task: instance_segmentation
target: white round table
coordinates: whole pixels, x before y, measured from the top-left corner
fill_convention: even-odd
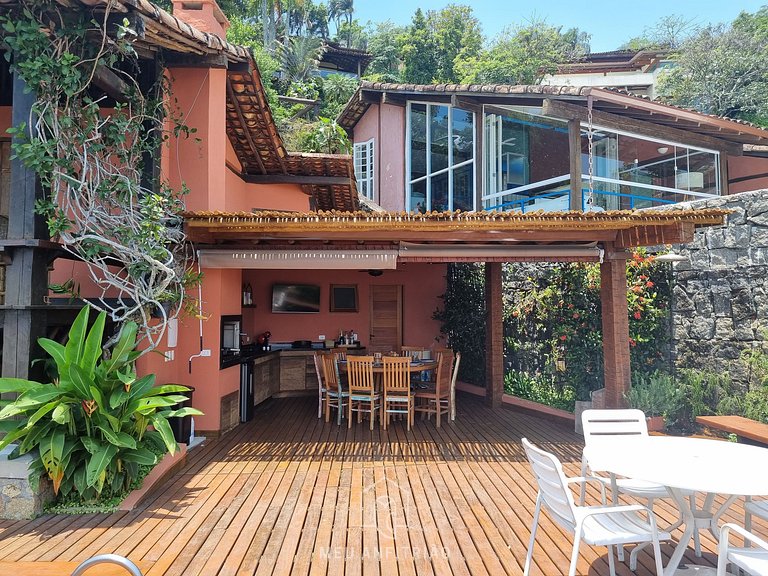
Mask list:
[[[613,436],[591,441],[584,453],[591,470],[652,482],[666,486],[681,511],[685,526],[683,534],[665,570],[665,576],[674,574],[695,531],[703,527],[708,528],[717,538],[718,530],[717,521],[724,511],[740,496],[753,496],[768,495],[768,449],[730,442],[695,438],[659,436]],[[690,490],[706,493],[704,508],[693,511],[680,490]],[[716,493],[729,496],[717,510],[712,510]]]

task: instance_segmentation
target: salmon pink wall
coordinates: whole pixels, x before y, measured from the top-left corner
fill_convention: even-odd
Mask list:
[[[405,108],[388,104],[371,105],[354,128],[354,142],[359,143],[374,138],[376,190],[375,201],[388,211],[404,211],[405,201]]]
[[[171,186],[180,189],[183,182],[191,190],[185,201],[188,210],[225,210],[225,167],[227,140],[225,128],[226,70],[218,69],[177,68],[169,70],[172,95],[177,102],[178,110],[184,113],[183,122],[197,131],[188,137],[170,138],[168,179]]]
[[[225,202],[225,211],[230,212],[250,211],[254,209],[277,210],[292,210],[305,212],[309,210],[309,198],[297,184],[252,184],[244,182],[238,175],[227,168],[225,182],[226,195]]]
[[[753,157],[747,156],[728,156],[728,178],[730,180],[754,174],[768,174],[768,158]],[[768,176],[760,178],[752,179],[741,182],[730,184],[728,194],[734,194],[740,192],[762,189],[768,189]]]
[[[256,308],[243,310],[243,328],[249,335],[253,336],[268,330],[272,333],[272,342],[288,342],[300,339],[318,340],[318,335],[323,334],[329,339],[337,338],[340,330],[356,330],[363,345],[367,344],[370,331],[370,310],[369,297],[371,285],[403,285],[403,327],[405,343],[429,346],[439,334],[439,323],[431,318],[435,309],[443,305],[439,297],[445,292],[446,265],[440,264],[404,264],[397,270],[385,270],[380,277],[372,277],[363,271],[347,270],[291,270],[279,271],[243,270],[243,282],[251,284]],[[316,314],[271,313],[271,290],[274,283],[291,284],[318,284],[321,288],[321,312]],[[330,313],[330,284],[357,284],[359,313]],[[235,299],[239,298],[239,285],[238,292],[232,295]]]

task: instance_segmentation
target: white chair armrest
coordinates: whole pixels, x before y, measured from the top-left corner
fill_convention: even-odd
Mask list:
[[[635,504],[630,505],[607,506],[597,507],[582,507],[584,517],[602,514],[609,514],[629,512],[643,512],[647,514],[651,511],[645,505]],[[653,524],[656,524],[651,513],[650,516]]]
[[[601,500],[602,503],[606,505],[605,480],[595,476],[579,476],[575,477],[571,477],[566,479],[567,484],[578,483],[584,485],[591,482],[598,484],[600,488]]]
[[[768,551],[768,542],[759,537],[736,524],[730,523],[726,523],[721,527],[719,540],[721,549],[723,547],[728,548],[728,537],[730,532],[734,532],[747,540],[756,544],[762,548]]]

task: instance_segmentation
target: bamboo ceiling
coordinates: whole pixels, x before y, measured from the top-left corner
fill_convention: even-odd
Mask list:
[[[729,211],[720,209],[688,210],[657,210],[591,212],[434,212],[425,214],[400,212],[371,213],[367,212],[278,212],[232,213],[204,212],[186,213],[185,218],[190,238],[205,243],[259,241],[276,240],[298,242],[302,241],[369,242],[413,241],[420,242],[534,242],[549,243],[583,241],[611,241],[622,247],[646,246],[688,241],[696,226],[722,224]]]

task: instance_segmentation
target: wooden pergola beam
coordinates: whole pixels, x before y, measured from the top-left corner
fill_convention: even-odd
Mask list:
[[[628,131],[643,136],[698,146],[724,152],[730,155],[739,156],[743,154],[743,145],[682,129],[654,123],[608,112],[593,110],[592,117],[593,123],[610,129]],[[558,100],[544,99],[542,107],[542,115],[583,122],[588,122],[588,110],[583,106],[572,104]]]
[[[245,182],[255,184],[284,184],[315,185],[321,185],[325,186],[332,185],[350,185],[350,178],[342,176],[319,176],[307,175],[285,174],[243,174],[242,178]]]

